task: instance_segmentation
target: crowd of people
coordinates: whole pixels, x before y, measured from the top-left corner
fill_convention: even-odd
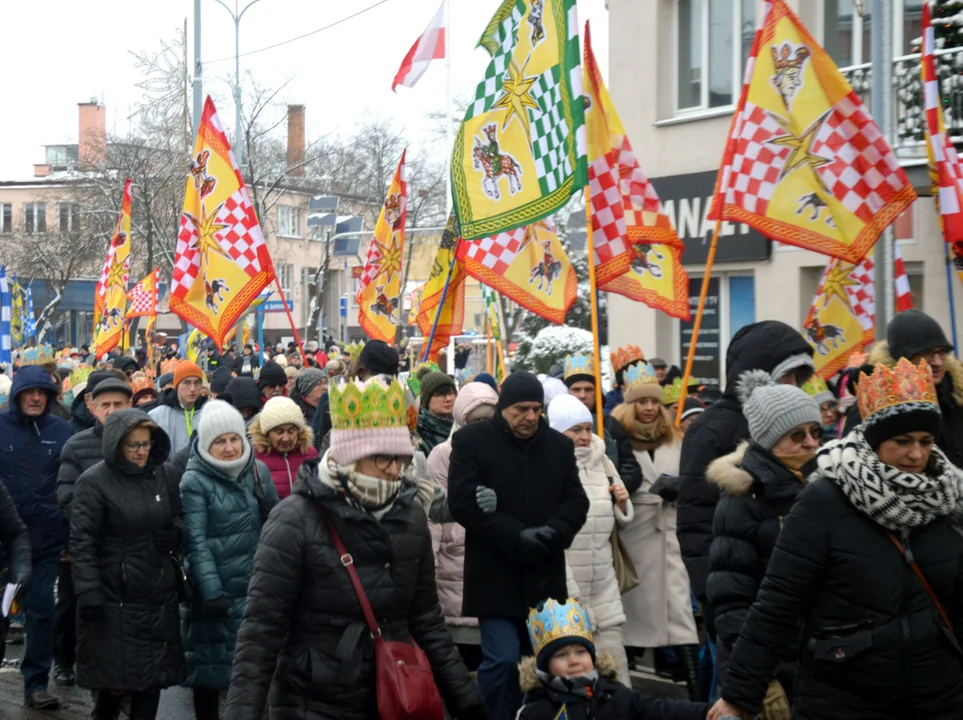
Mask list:
[[[896,315],[884,340],[830,383],[814,377],[813,350],[796,329],[767,320],[740,329],[728,347],[725,388],[682,386],[681,372],[630,344],[611,353],[614,382],[601,419],[595,415],[598,375],[591,355],[571,354],[545,377],[519,370],[498,381],[488,373],[456,379],[428,363],[400,379],[402,355],[383,342],[269,351],[204,350],[196,363],[157,352],[114,355],[94,363],[67,395],[57,366],[22,363],[14,372],[0,420],[0,535],[8,582],[19,584],[26,634],[21,670],[27,707],[52,709],[60,703],[48,684],[78,685],[94,692],[96,719],[153,720],[164,687],[188,686],[197,719],[392,718],[385,687],[398,672],[419,687],[412,716],[547,720],[563,717],[663,720],[738,718],[957,718],[963,713],[963,371],[941,327],[921,312]],[[645,661],[661,676],[685,684],[688,700],[652,699],[632,690],[631,673]]]

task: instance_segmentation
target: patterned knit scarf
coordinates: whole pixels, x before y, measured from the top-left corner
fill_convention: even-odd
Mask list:
[[[821,449],[817,456],[818,474],[835,483],[857,509],[882,527],[899,533],[929,524],[938,517],[952,515],[955,522],[963,516],[960,505],[963,498],[963,473],[950,463],[942,451],[934,445],[927,471],[922,474],[907,473],[882,462],[866,440],[861,429],[857,428],[844,438],[830,442]]]
[[[434,447],[448,440],[452,430],[453,418],[443,418],[430,413],[426,408],[422,408],[418,417],[417,430],[421,440],[421,449],[427,457]]]

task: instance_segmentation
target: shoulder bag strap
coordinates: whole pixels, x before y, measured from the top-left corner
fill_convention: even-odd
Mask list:
[[[905,547],[893,532],[887,531],[888,536],[901,553],[911,567],[933,604],[936,608],[942,620],[948,629],[952,631],[952,626],[947,615],[932,588],[926,579],[918,565],[906,555]]]
[[[255,458],[253,465],[253,493],[256,499],[260,502],[262,502],[266,499],[264,493],[263,489],[261,486],[258,467],[258,462]]]
[[[334,527],[326,511],[321,505],[317,503],[316,508],[326,524],[336,549],[340,556],[341,563],[347,571],[360,603],[370,632],[374,639],[379,639],[381,635],[375,616],[359,576],[354,566],[353,557],[347,550],[343,542]]]

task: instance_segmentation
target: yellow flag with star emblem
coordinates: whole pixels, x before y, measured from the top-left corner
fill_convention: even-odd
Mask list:
[[[403,152],[390,186],[375,228],[356,296],[359,324],[369,337],[391,343],[395,343],[397,326],[401,323],[398,314],[398,305],[401,293],[403,252],[407,202],[406,151]]]
[[[478,43],[492,55],[483,79],[477,86],[456,137],[451,164],[452,198],[464,240],[487,238],[533,223],[561,210],[573,193],[583,189],[587,180],[584,111],[576,0],[504,0]]]
[[[784,0],[763,2],[763,18],[748,60],[743,91],[735,112],[709,218],[743,222],[770,238],[859,264],[881,234],[917,197],[894,152],[861,101],[823,48],[818,44]]]
[[[128,294],[127,286],[129,279],[131,239],[131,179],[127,178],[125,185],[120,214],[108,250],[104,266],[95,290],[95,319],[94,340],[96,356],[100,357],[109,352],[121,342],[125,329]]]
[[[274,268],[257,218],[244,181],[212,100],[208,96],[201,118],[186,182],[184,206],[181,214],[169,303],[170,310],[209,337],[221,348],[240,317],[268,284],[274,280]]]

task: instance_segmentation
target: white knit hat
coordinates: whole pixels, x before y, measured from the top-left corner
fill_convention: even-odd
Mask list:
[[[799,388],[791,385],[774,383],[770,374],[762,370],[751,370],[740,374],[737,386],[737,393],[743,406],[743,413],[748,422],[751,440],[770,451],[783,435],[800,425],[807,423],[821,424],[821,414],[819,406],[814,399]]]
[[[579,424],[592,423],[592,414],[582,401],[569,394],[563,394],[554,398],[548,406],[548,416],[550,427],[559,432],[564,432]]]
[[[288,397],[276,396],[268,400],[264,405],[260,413],[260,428],[265,435],[271,430],[280,426],[288,424],[295,425],[300,429],[305,427],[304,417],[301,410],[295,402]],[[204,411],[206,412],[206,405]]]
[[[235,476],[246,466],[250,453],[250,444],[246,435],[246,429],[244,420],[239,411],[230,404],[224,401],[215,399],[209,401],[204,405],[197,428],[198,451],[205,460],[231,475]],[[210,454],[210,449],[213,443],[218,437],[231,433],[236,434],[241,438],[243,451],[241,455],[233,461],[225,462],[215,460]]]

